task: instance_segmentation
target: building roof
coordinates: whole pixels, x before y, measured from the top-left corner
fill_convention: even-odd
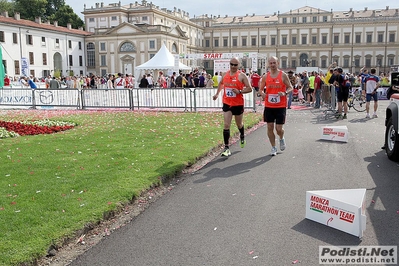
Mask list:
[[[0,23],[2,23],[12,25],[35,28],[39,29],[68,34],[87,36],[91,35],[92,33],[85,31],[81,29],[73,29],[69,27],[66,27],[58,26],[57,23],[52,24],[45,22],[41,22],[40,18],[37,18],[36,21],[32,21],[19,18],[19,13],[18,15],[17,13],[15,17],[10,17],[2,15],[0,15]]]

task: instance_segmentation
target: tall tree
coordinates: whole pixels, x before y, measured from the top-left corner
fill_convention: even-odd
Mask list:
[[[61,7],[65,6],[65,1],[63,0],[47,0],[48,3],[46,8],[46,12],[47,16],[51,16],[57,12]]]
[[[84,26],[84,22],[83,21],[73,10],[69,5],[63,5],[50,17],[50,21],[58,21],[58,25],[63,26],[67,26],[67,23],[71,23],[72,28],[76,29]]]
[[[34,21],[36,17],[41,17],[45,20],[47,19],[46,12],[47,0],[13,0],[14,2],[14,10],[15,12],[19,12],[21,16],[21,18]]]
[[[13,4],[12,2],[8,2],[8,0],[0,0],[0,12],[8,11],[9,13],[12,12],[13,8]]]

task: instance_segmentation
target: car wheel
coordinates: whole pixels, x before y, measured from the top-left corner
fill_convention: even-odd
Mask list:
[[[396,131],[394,126],[392,122],[392,116],[388,121],[385,134],[385,148],[387,155],[389,159],[395,161],[399,161],[399,136],[397,131]]]

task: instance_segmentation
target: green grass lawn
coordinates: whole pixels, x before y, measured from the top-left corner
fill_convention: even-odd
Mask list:
[[[74,122],[78,124],[74,129],[50,135],[22,136],[15,138],[0,139],[0,265],[15,265],[26,262],[30,262],[45,255],[50,245],[59,245],[66,238],[74,236],[76,231],[83,228],[86,224],[96,222],[102,219],[104,213],[116,209],[154,184],[159,184],[163,178],[171,177],[206,154],[213,148],[222,144],[223,112],[201,113],[95,111],[34,111],[0,111],[0,120],[50,119]],[[247,112],[244,117],[245,127],[251,127],[260,121],[261,114]],[[233,119],[232,134],[238,133]]]

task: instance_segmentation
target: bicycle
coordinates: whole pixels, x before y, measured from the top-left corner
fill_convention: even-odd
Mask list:
[[[365,97],[362,93],[362,90],[360,89],[355,89],[355,90],[350,92],[347,103],[348,105],[348,109],[352,108],[352,107],[358,112],[364,112],[366,109],[366,102]]]

